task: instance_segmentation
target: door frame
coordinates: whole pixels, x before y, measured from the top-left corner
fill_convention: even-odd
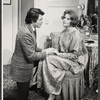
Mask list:
[[[84,4],[85,6],[85,10],[84,8],[83,14],[87,15],[88,2],[88,0],[79,0],[79,5]],[[34,7],[39,7],[39,0],[34,0]]]
[[[19,0],[12,0],[12,52],[14,52],[15,44],[15,40],[18,29],[18,10],[19,6],[18,8],[19,5],[18,4]]]

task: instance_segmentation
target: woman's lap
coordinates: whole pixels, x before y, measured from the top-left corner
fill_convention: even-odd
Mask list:
[[[73,73],[75,69],[79,69],[80,67],[80,65],[76,62],[68,59],[62,58],[58,56],[54,55],[50,55],[47,57],[48,63],[49,63],[53,65],[55,66],[53,67],[57,67],[55,68],[67,71],[71,71]]]

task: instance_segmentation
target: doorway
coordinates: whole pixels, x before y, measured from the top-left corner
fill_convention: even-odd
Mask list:
[[[37,44],[40,48],[44,48],[44,42],[46,41],[46,37],[50,35],[51,32],[61,32],[63,30],[63,26],[62,22],[61,17],[63,13],[66,9],[71,9],[75,11],[78,11],[77,7],[79,4],[79,0],[74,0],[74,2],[73,4],[73,0],[34,0],[34,4],[35,4],[34,6],[39,8],[43,10],[45,13],[44,18],[44,22],[41,28],[39,29],[37,29],[37,34],[38,32],[37,37]]]

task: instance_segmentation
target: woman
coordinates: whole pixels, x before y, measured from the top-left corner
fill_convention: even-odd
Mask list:
[[[45,55],[51,54],[52,54],[52,53],[54,49],[50,48],[49,50],[47,49],[48,50],[43,50],[37,47],[36,36],[36,28],[40,28],[43,22],[43,18],[44,12],[40,9],[35,8],[31,8],[27,13],[25,21],[26,22],[25,25],[22,26],[19,30],[16,37],[16,42],[14,54],[13,54],[11,62],[11,66],[10,73],[13,80],[16,81],[18,90],[18,94],[19,98],[18,100],[26,100],[28,99],[29,89],[29,85],[31,77],[33,66],[34,68],[35,62],[33,61],[42,60],[47,56]]]
[[[64,24],[65,29],[61,32],[59,40],[59,50],[58,54],[56,51],[56,55],[51,55],[47,56],[45,60],[41,61],[39,64],[37,78],[37,85],[39,89],[42,86],[44,89],[49,95],[49,96],[48,100],[54,100],[55,96],[55,95],[59,95],[61,91],[61,84],[65,75],[66,71],[69,71],[73,73],[74,74],[76,74],[84,70],[85,69],[88,55],[87,54],[87,50],[84,44],[84,42],[79,31],[76,27],[78,18],[77,14],[73,11],[71,10],[68,10],[64,11],[62,18],[63,22],[63,26]]]

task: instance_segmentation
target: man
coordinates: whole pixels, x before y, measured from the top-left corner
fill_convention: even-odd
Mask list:
[[[25,25],[22,26],[19,30],[16,36],[16,43],[14,53],[12,57],[11,63],[11,67],[10,72],[12,79],[16,81],[17,85],[18,91],[19,100],[26,100],[28,99],[29,91],[29,85],[31,77],[33,66],[34,68],[34,61],[41,60],[45,59],[47,53],[48,54],[52,54],[52,50],[53,50],[52,48],[48,50],[47,48],[47,50],[43,50],[37,47],[36,36],[36,28],[40,28],[43,22],[43,18],[44,12],[40,9],[35,8],[31,8],[27,13],[25,21],[26,22]]]

